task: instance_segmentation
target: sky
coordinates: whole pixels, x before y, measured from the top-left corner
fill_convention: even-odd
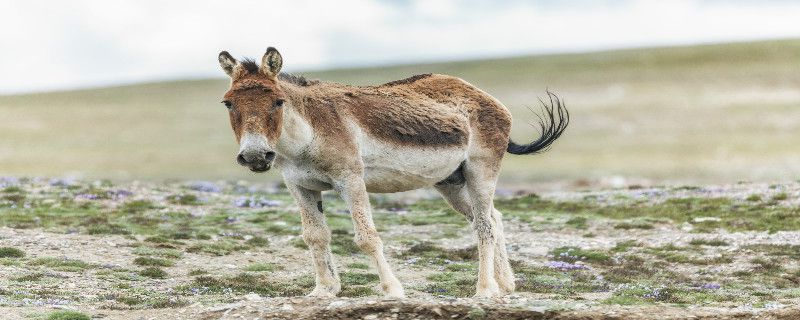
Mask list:
[[[283,54],[285,71],[296,71],[537,54],[592,51],[619,48],[676,45],[800,37],[800,1],[712,0],[595,0],[465,1],[447,0],[371,1],[363,0],[309,1],[299,0],[275,1],[226,0],[222,1],[181,0],[171,1],[72,0],[68,1],[0,0],[0,94],[60,90],[172,79],[223,77],[217,61],[219,51],[226,50],[236,56],[260,57],[268,46],[275,46]]]

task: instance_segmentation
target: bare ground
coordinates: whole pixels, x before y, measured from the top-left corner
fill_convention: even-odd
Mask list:
[[[353,251],[343,239],[336,260],[345,282],[345,297],[324,300],[295,297],[309,291],[312,270],[295,221],[289,219],[297,210],[286,194],[270,186],[217,183],[221,190],[202,191],[188,183],[104,185],[72,181],[66,187],[50,181],[25,180],[6,184],[0,212],[0,247],[20,249],[24,257],[0,257],[0,311],[5,319],[43,319],[54,310],[77,310],[96,318],[131,319],[510,319],[749,318],[794,318],[800,315],[800,265],[800,232],[795,227],[800,186],[796,183],[688,187],[624,188],[609,190],[557,192],[499,198],[498,205],[506,214],[505,230],[518,279],[518,293],[497,300],[470,299],[475,269],[474,259],[455,253],[475,245],[467,225],[430,194],[416,193],[374,199],[378,221],[389,258],[408,293],[408,300],[383,300],[366,257]],[[326,208],[336,236],[348,239],[348,215],[341,203],[327,197]],[[256,195],[280,202],[261,208],[241,207],[241,198]],[[158,267],[166,274],[151,276],[143,272],[142,256],[169,263]],[[128,196],[86,200],[84,194],[130,190]],[[197,194],[198,201],[182,203],[173,195]],[[191,231],[191,236],[161,239],[179,229]],[[131,210],[131,202],[142,200],[155,206]],[[57,221],[48,211],[72,218]],[[268,242],[248,245],[255,236]],[[51,199],[60,199],[60,206],[47,206]],[[275,286],[274,291],[259,291],[261,286]],[[28,194],[23,201],[9,195]]]

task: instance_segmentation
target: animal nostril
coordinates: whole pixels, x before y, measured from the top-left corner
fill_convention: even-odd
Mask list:
[[[270,151],[265,154],[265,159],[267,162],[271,162],[275,157],[275,152]]]
[[[236,157],[237,162],[241,165],[246,165],[247,163],[247,162],[242,153],[238,154],[237,159]]]

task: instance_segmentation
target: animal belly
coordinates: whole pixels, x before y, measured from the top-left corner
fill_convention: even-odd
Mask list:
[[[446,178],[455,171],[466,157],[466,151],[464,147],[446,148],[399,148],[381,147],[374,148],[369,152],[362,152],[364,164],[364,178],[366,186],[368,192],[387,193],[407,191],[430,186]]]

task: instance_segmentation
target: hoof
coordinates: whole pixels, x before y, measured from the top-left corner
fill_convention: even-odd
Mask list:
[[[391,299],[404,298],[405,296],[404,290],[400,282],[395,279],[395,281],[391,281],[382,285],[382,289],[384,293],[384,298]]]
[[[482,287],[478,287],[474,296],[474,298],[488,298],[501,297],[503,294],[500,290],[499,286],[495,283],[491,285]]]
[[[312,292],[307,295],[307,297],[329,298],[333,298],[334,296],[335,298],[338,293],[340,291],[332,288],[327,288],[319,286],[317,286]]]
[[[515,283],[512,276],[510,281],[505,280],[507,279],[503,279],[499,281],[498,282],[499,289],[502,295],[504,295],[512,293],[515,291]]]
[[[405,298],[405,296],[404,291],[402,287],[399,287],[388,291],[384,293],[384,298],[389,299],[396,299]]]

